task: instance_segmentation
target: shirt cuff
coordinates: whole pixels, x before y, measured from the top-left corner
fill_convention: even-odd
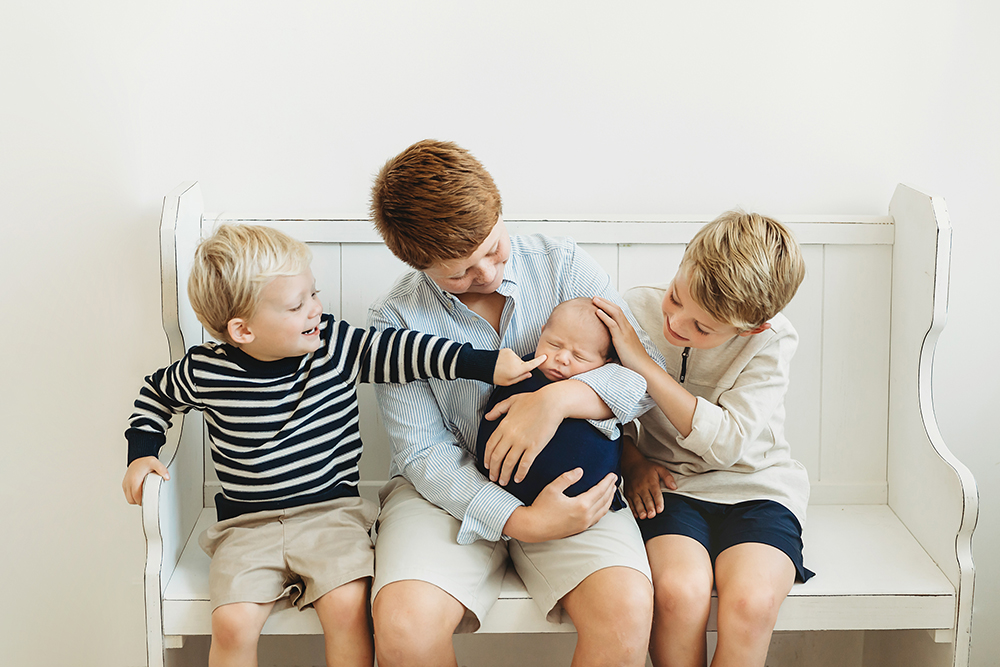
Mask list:
[[[480,539],[491,541],[498,541],[507,537],[503,535],[503,529],[511,515],[517,508],[523,506],[522,502],[498,485],[490,483],[484,485],[469,504],[458,533],[457,540],[458,544],[470,544]]]
[[[616,417],[611,419],[601,420],[588,420],[589,423],[606,437],[610,440],[617,440],[621,433],[619,427],[619,422]]]
[[[493,384],[494,373],[500,350],[482,350],[474,349],[471,344],[465,343],[459,351],[455,374],[460,378],[478,380],[488,384]]]
[[[641,400],[646,394],[647,385],[645,379],[639,374],[626,368],[612,364],[606,364],[601,367],[576,376],[572,379],[580,380],[592,388],[611,410],[619,423],[626,423],[636,418],[641,412]],[[600,422],[590,422],[596,425]]]

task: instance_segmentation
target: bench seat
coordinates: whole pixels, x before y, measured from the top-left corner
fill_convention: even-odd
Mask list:
[[[779,631],[823,630],[875,630],[910,629],[950,630],[954,622],[956,590],[887,505],[822,505],[811,507],[804,536],[806,565],[818,574],[806,584],[797,583],[782,606],[775,629]],[[197,536],[214,522],[214,508],[204,509],[163,595],[163,630],[165,636],[210,635],[209,558],[198,545]],[[509,568],[499,600],[483,623],[480,633],[540,632],[573,632],[573,627],[565,613],[562,624],[545,623],[514,570]],[[323,633],[315,613],[286,608],[271,614],[263,634],[290,635]],[[709,628],[715,630],[714,604]]]

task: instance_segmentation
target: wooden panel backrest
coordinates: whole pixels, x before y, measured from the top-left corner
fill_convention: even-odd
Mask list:
[[[787,434],[796,457],[806,465],[813,483],[812,503],[885,503],[890,299],[894,227],[889,217],[785,217],[804,249],[807,263],[806,280],[785,312],[800,333],[800,346],[793,364],[791,389],[787,399],[788,415]],[[197,235],[206,235],[221,222],[269,224],[307,242],[314,252],[313,268],[326,310],[358,326],[365,325],[368,305],[384,292],[407,267],[390,254],[366,220],[282,220],[206,214],[199,218]],[[670,281],[688,239],[710,218],[687,217],[624,221],[506,221],[511,233],[543,233],[555,236],[572,236],[602,265],[620,290],[639,284],[654,284]],[[383,483],[389,465],[389,444],[380,424],[371,387],[360,386],[361,427],[365,450],[361,465],[363,492],[370,496]],[[187,346],[206,339],[182,292],[178,305]],[[218,485],[205,447],[205,501],[210,504]],[[178,274],[190,269],[178,255]],[[188,238],[185,252],[192,250],[190,233],[177,235]]]

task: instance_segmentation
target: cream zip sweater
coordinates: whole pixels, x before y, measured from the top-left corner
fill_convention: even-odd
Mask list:
[[[667,373],[679,380],[684,369],[682,385],[698,399],[691,432],[685,439],[657,407],[639,418],[640,429],[632,422],[626,432],[644,456],[667,467],[674,474],[679,494],[726,505],[760,498],[776,501],[791,510],[804,527],[809,494],[809,480],[804,466],[793,458],[784,434],[784,399],[788,386],[790,363],[799,339],[790,322],[780,313],[772,319],[768,330],[746,337],[737,336],[721,346],[707,350],[689,349],[684,359],[685,348],[673,346],[664,339],[661,305],[668,285],[634,287],[624,297],[636,318],[665,357]]]

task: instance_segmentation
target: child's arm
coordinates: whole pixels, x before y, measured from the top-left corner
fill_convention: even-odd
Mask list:
[[[348,356],[344,367],[354,371],[361,382],[372,383],[403,383],[434,378],[444,380],[471,379],[507,387],[529,377],[533,369],[545,361],[545,357],[524,361],[511,350],[477,350],[467,343],[463,344],[433,335],[410,330],[389,328],[383,329],[354,327],[342,321],[331,321],[330,326],[340,328],[333,332],[333,336],[342,338],[331,342],[331,346]]]
[[[508,416],[498,426],[487,442],[484,451],[484,464],[489,471],[491,480],[503,486],[507,484],[516,467],[515,481],[521,483],[537,456],[554,435],[564,418],[595,419],[607,419],[613,416],[612,411],[588,385],[576,380],[570,379],[549,384],[533,392],[514,395],[497,404],[484,418],[494,420],[505,414],[517,416],[513,419]]]
[[[789,381],[790,362],[797,347],[798,336],[790,326],[782,326],[778,331],[772,326],[766,332],[754,334],[763,337],[729,389],[722,392],[714,402],[692,395],[666,372],[644,361],[628,335],[634,333],[626,320],[618,315],[610,305],[594,301],[605,313],[602,319],[608,326],[621,357],[624,348],[623,363],[636,364],[636,371],[646,376],[650,394],[678,432],[676,443],[702,459],[714,469],[727,469],[741,459],[748,444],[755,442],[769,425],[769,419],[782,408]]]
[[[593,301],[598,307],[598,315],[610,331],[615,349],[623,365],[637,372],[645,378],[647,385],[647,391],[667,418],[684,438],[690,435],[698,399],[685,389],[651,358],[639,339],[634,328],[618,305],[596,296]]]
[[[191,402],[196,393],[190,372],[190,355],[186,355],[183,359],[146,377],[139,396],[134,403],[134,411],[129,420],[129,427],[124,434],[128,443],[128,468],[121,484],[127,501],[131,504],[141,504],[143,484],[147,474],[153,471],[166,481],[171,478],[167,470],[156,456],[165,439],[172,415],[185,412],[193,406]]]

